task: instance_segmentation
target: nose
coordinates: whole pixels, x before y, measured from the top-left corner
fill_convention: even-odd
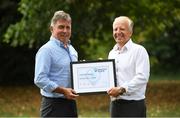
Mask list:
[[[117,28],[117,32],[120,33],[121,32],[120,28]]]
[[[68,30],[69,29],[65,28],[64,27],[63,32],[67,32]]]
[[[121,31],[118,27],[118,29],[116,29],[114,33],[118,34],[122,32]]]

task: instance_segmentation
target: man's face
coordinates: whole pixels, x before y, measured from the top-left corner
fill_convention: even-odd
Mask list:
[[[126,19],[118,19],[114,21],[113,26],[113,36],[115,40],[121,47],[125,45],[128,41],[130,38],[132,34],[133,33],[129,31],[129,27],[128,20]]]
[[[68,20],[59,19],[61,20],[58,20],[54,26],[51,26],[51,31],[53,36],[64,43],[67,43],[71,36],[71,21],[66,21]]]

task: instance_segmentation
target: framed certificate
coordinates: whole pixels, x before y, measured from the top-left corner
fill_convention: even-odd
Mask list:
[[[98,93],[107,92],[111,87],[115,87],[116,86],[116,82],[115,65],[115,60],[113,59],[109,59],[111,60],[105,60],[89,61],[85,61],[71,62],[70,67],[71,67],[71,71],[72,85],[73,89],[79,94],[84,93]]]

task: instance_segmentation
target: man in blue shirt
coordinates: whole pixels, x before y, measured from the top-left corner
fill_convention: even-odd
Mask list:
[[[65,117],[69,116],[73,117],[77,117],[77,108],[76,104],[75,99],[78,96],[75,91],[71,88],[70,67],[70,62],[73,61],[77,61],[78,59],[78,55],[76,51],[70,43],[71,31],[71,16],[63,11],[56,11],[54,14],[53,18],[51,20],[50,31],[51,29],[51,35],[50,40],[39,49],[36,55],[35,66],[35,74],[34,83],[40,88],[42,97],[41,107],[40,112],[41,117]]]

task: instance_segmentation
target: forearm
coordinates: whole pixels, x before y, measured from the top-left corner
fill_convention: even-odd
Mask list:
[[[46,74],[39,73],[41,74],[36,74],[35,76],[34,83],[41,89],[48,92],[51,92],[59,86],[54,82],[50,80]]]
[[[51,92],[53,92],[63,94],[65,93],[65,88],[63,87],[58,87],[56,88]]]
[[[78,94],[71,88],[57,87],[57,88],[53,90],[53,92],[60,93],[60,94],[64,94],[64,96],[68,99],[74,99],[80,95],[76,95]]]
[[[148,80],[149,79],[142,76],[135,76],[132,80],[128,82],[123,84],[123,85],[120,86],[124,88],[125,88],[126,92],[130,94],[140,90],[141,89],[147,84]]]

